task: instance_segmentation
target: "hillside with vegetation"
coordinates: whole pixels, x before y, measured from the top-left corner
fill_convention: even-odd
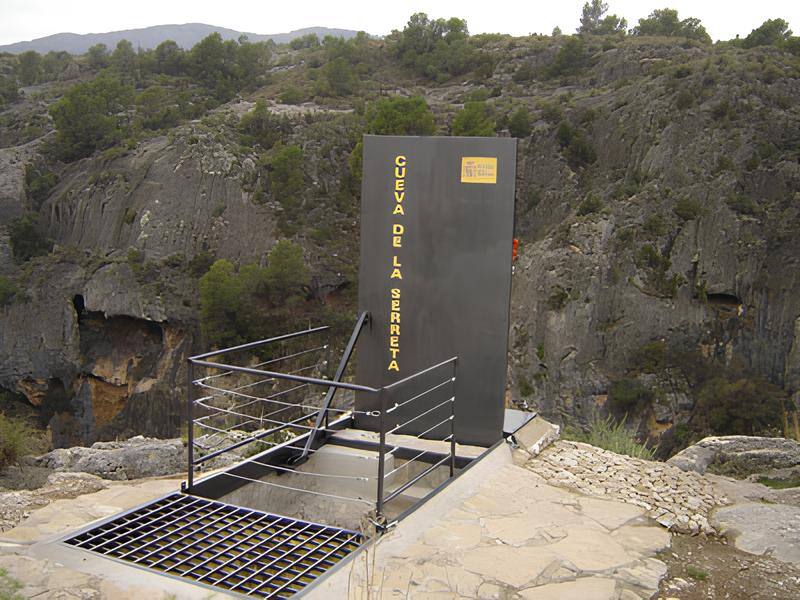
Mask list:
[[[32,420],[59,447],[133,435],[173,436],[180,428],[186,357],[193,352],[273,335],[311,323],[330,322],[341,341],[354,320],[357,288],[362,134],[515,136],[518,140],[516,231],[521,250],[514,273],[507,404],[540,411],[549,418],[579,426],[607,417],[625,422],[664,457],[709,433],[798,434],[797,405],[800,398],[800,42],[781,19],[768,20],[741,39],[712,43],[701,22],[659,9],[631,28],[597,1],[584,8],[578,33],[515,37],[499,34],[470,35],[466,21],[413,15],[405,26],[382,39],[303,36],[286,44],[225,40],[215,32],[187,51],[169,40],[148,51],[122,40],[112,49],[96,44],[84,55],[27,52],[0,56],[0,412]]]

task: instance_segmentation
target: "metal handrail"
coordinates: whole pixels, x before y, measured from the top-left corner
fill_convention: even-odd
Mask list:
[[[285,340],[312,334],[331,329],[330,326],[319,326],[321,327],[311,328],[275,337],[257,341],[251,342],[236,346],[217,350],[190,357],[189,358],[190,361],[195,361],[232,352],[253,348],[258,346]]]
[[[385,505],[441,466],[449,463],[450,478],[454,475],[456,462],[455,416],[455,388],[458,357],[454,356],[380,388],[340,381],[361,330],[369,317],[367,313],[361,313],[357,322],[333,379],[328,379],[209,361],[208,358],[314,334],[330,330],[327,326],[311,328],[297,332],[192,356],[187,361],[188,407],[188,491],[194,486],[194,468],[222,454],[268,437],[281,430],[300,427],[299,423],[314,419],[314,425],[303,425],[309,432],[298,461],[302,461],[311,449],[318,431],[327,431],[327,419],[330,409],[332,398],[338,389],[346,389],[378,396],[377,401],[378,410],[361,411],[371,417],[378,417],[379,430],[377,488],[375,510],[379,522],[383,522]],[[194,380],[194,367],[223,371],[223,375],[239,373],[261,377],[260,383],[283,380],[302,383],[297,389],[311,385],[327,388],[323,404],[308,414],[293,418],[289,417],[285,423],[270,420],[275,426],[220,448],[196,460],[194,454],[194,409],[204,398],[195,401],[195,385],[203,386],[204,379]],[[450,423],[450,434],[440,441],[450,441],[449,453],[395,489],[386,493],[386,459],[396,448],[389,450],[386,436],[444,407],[450,403],[449,415],[434,426],[420,433],[420,437]],[[402,392],[404,387],[450,364],[448,377],[418,394],[409,393],[404,399]],[[389,414],[412,403],[420,408],[402,423],[390,423]],[[452,386],[447,400],[434,404],[416,401],[449,384]],[[412,463],[427,453],[423,453],[391,471],[390,475]],[[228,390],[219,389],[219,393],[211,396],[223,396],[235,393]],[[271,394],[262,398],[266,402],[270,402]],[[260,398],[254,396],[253,402],[261,402]],[[387,406],[391,396],[392,406]],[[261,364],[270,364],[280,359]],[[408,408],[403,411],[408,416]]]
[[[385,528],[384,506],[409,488],[444,464],[449,463],[449,476],[453,477],[455,472],[456,452],[455,425],[455,387],[458,357],[454,356],[386,386],[379,391],[379,435],[378,478],[376,508],[378,523]],[[440,441],[450,441],[449,454],[386,495],[385,491],[385,461],[387,454],[394,451],[387,449],[386,436],[401,429],[410,423],[447,405],[450,404],[450,413],[448,418],[422,433],[427,433],[450,421],[450,435]],[[452,392],[447,400],[430,407],[423,404],[418,413],[399,425],[390,426],[387,422],[387,415],[395,409],[440,388],[447,383],[452,384]],[[396,396],[395,390],[449,364],[453,367],[451,376],[440,383],[428,388],[423,392],[400,402],[395,401],[392,407],[388,407],[388,398],[390,389]],[[388,475],[392,474],[398,469],[394,469]]]

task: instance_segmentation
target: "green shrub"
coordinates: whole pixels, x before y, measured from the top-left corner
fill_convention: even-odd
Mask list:
[[[31,442],[35,437],[33,430],[27,422],[21,419],[9,418],[0,412],[0,470],[1,470],[12,464],[16,463],[18,459],[30,452],[32,447]]]
[[[720,120],[733,118],[735,116],[735,112],[728,99],[723,99],[712,107],[711,114],[712,118],[716,120]]]
[[[20,263],[28,260],[36,256],[44,255],[50,252],[52,245],[44,236],[40,230],[37,215],[31,213],[13,220],[9,227],[10,241],[13,255],[16,261]]]
[[[456,18],[431,20],[425,13],[415,13],[410,18],[405,28],[401,31],[394,31],[386,39],[390,53],[403,65],[418,74],[433,80],[443,81],[449,77],[465,73],[481,64],[480,56],[469,40],[469,35],[466,21]]]
[[[1,108],[16,101],[19,96],[17,80],[13,77],[0,75],[0,108]]]
[[[577,213],[578,216],[583,216],[599,212],[604,208],[604,202],[596,195],[590,193],[581,203],[578,208]]]
[[[50,107],[49,111],[57,131],[53,148],[57,157],[67,161],[78,159],[91,155],[95,150],[107,148],[116,144],[128,136],[129,128],[126,112],[133,102],[134,92],[132,87],[124,85],[117,79],[107,76],[102,76],[88,82],[76,84],[67,90],[63,97]]]
[[[301,195],[305,186],[304,159],[302,148],[295,145],[284,146],[280,144],[274,148],[273,152],[266,160],[266,164],[269,171],[268,181],[270,194],[284,208],[278,219],[278,225],[284,233],[289,234],[293,233],[299,225],[301,201]]]
[[[733,160],[727,155],[722,154],[718,158],[717,163],[713,170],[713,174],[716,175],[725,171],[733,171],[735,167]]]
[[[535,391],[529,380],[525,376],[520,374],[517,379],[518,381],[518,385],[521,396],[526,397],[530,397]]]
[[[495,122],[489,107],[484,101],[474,101],[465,103],[464,108],[457,113],[452,126],[452,134],[455,136],[465,136],[488,137],[494,136]]]
[[[547,305],[549,309],[555,311],[560,310],[565,307],[570,297],[568,292],[560,285],[555,285],[551,290],[547,300]]]
[[[187,266],[189,273],[196,277],[200,277],[207,272],[215,261],[213,254],[207,251],[201,251],[193,256],[188,262]]]
[[[752,30],[750,34],[740,41],[740,45],[744,48],[751,48],[770,45],[780,47],[784,46],[791,37],[792,33],[789,29],[789,25],[784,19],[769,19],[756,29]]]
[[[643,371],[649,373],[656,373],[667,367],[667,344],[663,341],[656,341],[644,344],[639,350],[635,361],[638,367]]]
[[[512,80],[517,83],[523,83],[528,82],[534,79],[535,75],[534,67],[531,61],[524,61],[517,69],[512,76]]]
[[[692,220],[701,215],[703,211],[699,201],[686,197],[681,197],[677,201],[673,210],[678,217],[684,221]]]
[[[699,391],[696,407],[696,418],[717,435],[763,435],[781,428],[781,408],[785,393],[779,388],[760,378],[742,378],[731,380],[718,376],[707,381]]]
[[[666,261],[667,261],[655,247],[654,245],[648,243],[642,246],[635,257],[635,263],[640,268],[647,268],[655,270],[666,268]]]
[[[562,120],[559,125],[556,131],[556,137],[561,147],[565,149],[566,158],[572,168],[578,168],[595,162],[597,157],[596,153],[584,131],[582,129],[574,128],[567,120]]]
[[[652,460],[654,451],[637,441],[634,433],[626,427],[624,418],[617,423],[611,416],[604,418],[594,415],[589,423],[587,432],[573,427],[566,427],[564,431],[564,439],[586,443],[615,453],[648,460]]]
[[[291,307],[305,298],[310,280],[310,273],[304,261],[301,247],[287,240],[280,240],[269,253],[267,267],[251,264],[242,265],[237,269],[231,262],[224,259],[217,260],[199,280],[201,331],[207,343],[216,347],[228,346],[265,336],[282,325],[278,319],[291,313]]]
[[[253,109],[242,116],[238,128],[242,136],[242,143],[246,146],[252,147],[257,145],[265,150],[269,150],[278,142],[284,139],[291,130],[291,125],[287,118],[273,115],[268,108],[265,100],[259,99]]]
[[[58,182],[58,178],[56,174],[45,168],[40,169],[29,163],[25,168],[25,189],[27,197],[30,199],[34,207],[38,208],[47,197]]]
[[[220,347],[234,345],[240,341],[240,337],[237,320],[242,304],[245,300],[243,296],[241,282],[238,278],[233,264],[223,259],[215,262],[206,274],[201,277],[199,283],[201,331],[207,343],[211,345]]]
[[[565,43],[556,54],[553,61],[546,70],[547,77],[555,77],[574,74],[580,71],[588,62],[588,54],[586,49],[586,45],[582,37],[574,36],[567,39]]]
[[[726,200],[727,205],[733,210],[738,213],[748,215],[755,215],[758,211],[758,207],[752,199],[743,194],[735,194],[734,196],[730,197]]]
[[[687,574],[690,578],[699,581],[707,581],[709,573],[700,568],[696,567],[692,565],[686,567]]]
[[[615,382],[611,386],[608,396],[608,406],[610,411],[617,415],[624,415],[637,413],[647,406],[653,399],[653,392],[636,379],[629,379],[625,378]]]
[[[316,33],[311,33],[306,35],[292,39],[289,43],[291,49],[296,50],[319,47],[320,43],[319,39]]]
[[[541,118],[552,124],[558,123],[563,120],[564,116],[562,107],[558,104],[553,102],[541,101],[538,106],[541,111]]]
[[[361,83],[357,73],[353,65],[344,57],[340,56],[326,63],[321,70],[322,75],[317,81],[314,89],[317,94],[321,96],[331,96],[336,97],[349,96],[357,92],[360,87]]]
[[[662,297],[673,298],[676,294],[679,286],[683,280],[678,273],[668,277],[668,272],[671,267],[671,261],[665,256],[652,244],[649,243],[642,246],[634,256],[634,262],[638,268],[644,270],[646,275],[645,279],[648,286],[657,294]]]
[[[281,103],[294,105],[303,102],[305,98],[305,96],[299,88],[289,85],[279,95],[279,99]]]
[[[569,146],[573,138],[574,132],[573,128],[568,121],[562,120],[559,125],[556,131],[556,137],[559,143],[562,148]]]
[[[0,275],[0,306],[7,306],[13,303],[19,296],[19,291],[15,284],[8,277]]]
[[[268,255],[268,263],[265,273],[265,281],[269,287],[271,296],[280,301],[284,301],[294,295],[300,294],[310,281],[310,273],[304,261],[302,247],[286,239],[277,242]]]
[[[775,479],[763,476],[759,477],[758,482],[773,489],[787,489],[800,487],[800,476],[795,475],[790,477],[787,479]]]
[[[646,18],[640,18],[637,25],[632,30],[633,35],[682,37],[699,41],[710,44],[711,39],[706,30],[699,19],[690,17],[682,20],[679,19],[677,10],[666,8],[653,10]]]
[[[520,107],[513,114],[509,121],[509,131],[512,136],[518,138],[527,138],[531,133],[532,129],[530,113],[526,107]]]
[[[667,229],[667,225],[665,219],[659,212],[648,217],[643,224],[643,231],[650,236],[657,237],[666,233]]]
[[[689,108],[694,104],[695,98],[694,94],[690,90],[682,89],[678,94],[676,98],[676,107],[680,110],[685,110]]]
[[[0,600],[23,600],[25,597],[18,593],[23,588],[23,584],[9,575],[6,569],[0,567]]]
[[[583,130],[575,130],[567,150],[567,159],[569,164],[574,168],[584,167],[595,162],[597,158],[596,153],[590,141]]]
[[[686,77],[692,74],[692,69],[690,65],[685,64],[677,66],[672,76],[676,79],[681,79]]]
[[[366,132],[378,135],[433,135],[436,130],[434,116],[424,98],[420,96],[405,97],[396,97],[380,100],[370,104],[367,110]]]

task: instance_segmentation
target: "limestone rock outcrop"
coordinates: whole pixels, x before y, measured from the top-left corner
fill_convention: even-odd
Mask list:
[[[39,458],[38,464],[56,471],[86,473],[113,480],[126,480],[157,476],[171,475],[186,470],[186,452],[181,439],[161,440],[137,436],[122,442],[98,442],[89,447],[74,447],[57,449]]]

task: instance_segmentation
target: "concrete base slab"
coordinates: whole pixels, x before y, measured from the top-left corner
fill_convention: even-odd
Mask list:
[[[396,527],[307,591],[307,597],[317,599],[356,597],[398,598],[449,597],[503,598],[521,596],[527,598],[550,597],[618,598],[624,595],[645,599],[657,593],[658,581],[666,575],[666,566],[652,556],[670,545],[670,535],[644,517],[644,510],[614,501],[600,501],[542,483],[529,472],[513,464],[511,449],[504,443],[463,472],[441,492],[403,520]]]

